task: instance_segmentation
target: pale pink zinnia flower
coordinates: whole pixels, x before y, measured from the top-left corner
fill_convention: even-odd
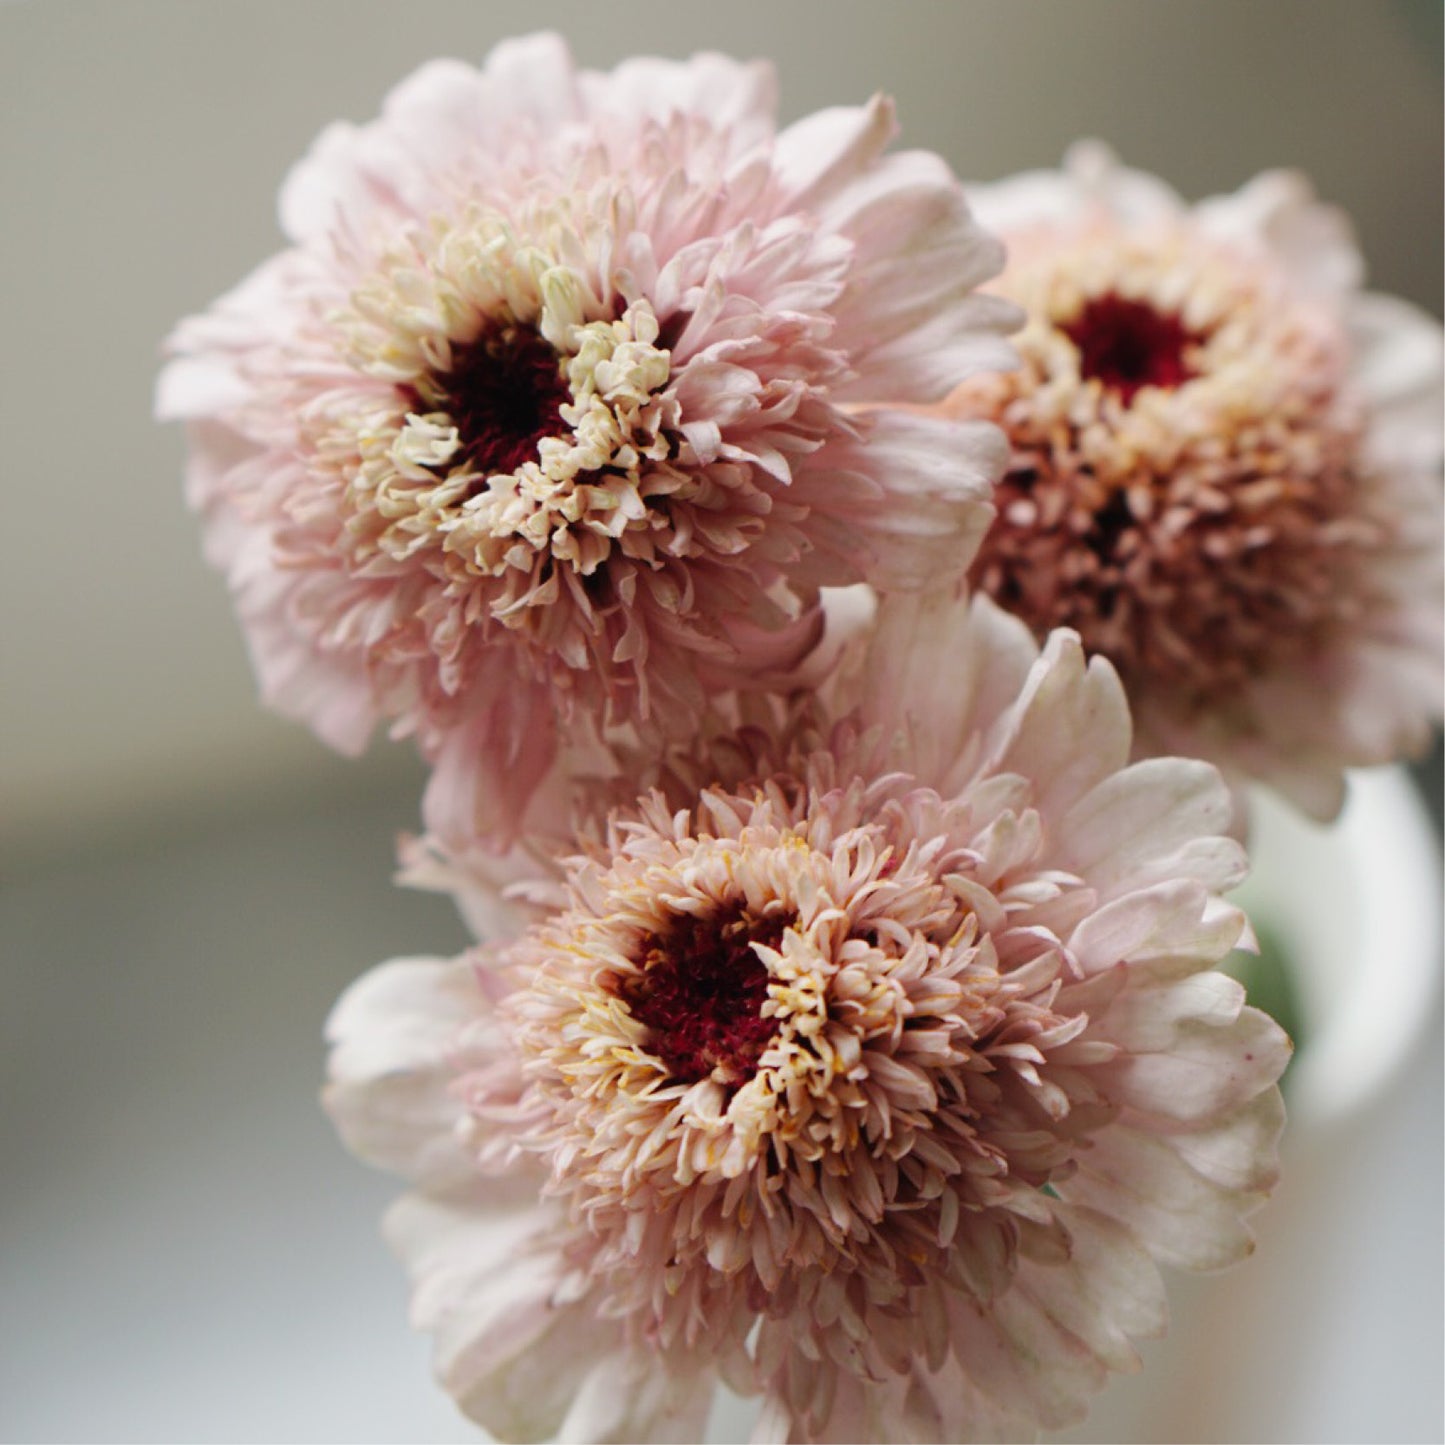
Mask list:
[[[964,384],[947,410],[999,420],[1011,438],[1012,464],[998,492],[999,515],[976,560],[972,582],[1027,621],[1038,637],[1064,624],[1116,664],[1129,693],[1143,750],[1206,756],[1231,773],[1267,780],[1321,819],[1339,808],[1343,767],[1384,762],[1423,747],[1441,707],[1441,334],[1438,322],[1399,300],[1360,291],[1362,265],[1345,217],[1317,202],[1302,176],[1264,173],[1236,194],[1188,206],[1157,178],[1123,168],[1099,146],[1075,147],[1061,172],[1027,173],[969,193],[981,219],[1005,236],[1010,262],[998,288],[1028,310],[1020,371]]]
[[[1128,706],[1113,670],[1060,631],[1040,654],[1024,626],[983,599],[896,605],[883,617],[871,657],[787,721],[748,725],[695,750],[691,766],[713,781],[688,791],[684,760],[529,890],[525,931],[456,960],[397,959],[354,984],[334,1011],[328,1108],[354,1151],[415,1181],[387,1225],[413,1276],[413,1320],[435,1334],[437,1372],[462,1409],[504,1439],[698,1439],[718,1379],[761,1401],[756,1440],[995,1440],[1074,1421],[1110,1371],[1138,1368],[1133,1341],[1165,1327],[1158,1263],[1203,1270],[1237,1261],[1252,1245],[1242,1220],[1273,1184],[1286,1038],[1212,967],[1241,935],[1243,917],[1218,896],[1245,872],[1224,783],[1207,763],[1165,758],[1131,764]]]
[[[977,368],[1010,363],[1014,307],[972,291],[1001,268],[1001,248],[975,225],[947,165],[927,152],[885,153],[895,128],[888,101],[823,111],[777,133],[771,68],[706,54],[686,62],[634,59],[605,74],[576,70],[561,39],[543,35],[499,45],[479,71],[452,60],[428,64],[396,88],[373,124],[330,126],[284,184],[280,219],[293,245],[173,335],[158,410],[191,423],[190,498],[203,514],[211,557],[228,572],[266,699],[345,751],[358,750],[381,718],[415,734],[461,808],[481,789],[476,828],[506,831],[552,753],[557,722],[685,727],[718,685],[762,682],[797,659],[818,634],[817,588],[866,580],[886,591],[964,569],[989,515],[988,494],[1006,453],[994,428],[919,418],[884,405],[939,398]]]

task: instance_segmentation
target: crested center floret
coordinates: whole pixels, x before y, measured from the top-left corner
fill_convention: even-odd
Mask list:
[[[1078,347],[1080,375],[1085,379],[1097,379],[1128,403],[1142,387],[1175,388],[1196,374],[1188,359],[1188,350],[1201,344],[1203,337],[1185,326],[1177,313],[1159,309],[1150,303],[1107,292],[1089,299],[1072,320],[1064,321],[1059,328]]]
[[[690,1084],[710,1076],[733,1088],[751,1078],[775,1028],[764,1012],[769,996],[769,971],[755,944],[775,949],[784,931],[781,919],[755,919],[735,904],[704,917],[683,914],[673,924],[648,939],[640,954],[640,972],[617,979],[614,987],[634,1017],[651,1031],[649,1043],[674,1079]]]
[[[559,562],[588,577],[606,559],[623,531],[665,529],[667,519],[648,506],[650,498],[677,491],[678,479],[657,466],[673,456],[678,407],[668,394],[670,354],[657,346],[659,323],[645,301],[619,311],[614,298],[596,295],[586,276],[563,263],[549,246],[519,247],[499,217],[469,212],[453,227],[414,237],[389,255],[334,322],[350,365],[386,387],[324,412],[316,450],[346,475],[350,538],[361,564],[377,551],[398,562],[420,556],[458,592],[482,584],[492,616],[504,621],[525,604],[556,600],[555,588],[538,595]]]
[[[457,432],[457,444],[447,464],[473,474],[478,491],[495,474],[513,472],[527,462],[536,460],[540,442],[568,430],[560,412],[571,399],[558,353],[530,327],[510,324],[481,332],[473,341],[452,346],[449,369],[424,375],[398,389],[412,414],[442,413]]]

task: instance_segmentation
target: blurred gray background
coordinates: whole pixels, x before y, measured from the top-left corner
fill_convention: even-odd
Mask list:
[[[567,34],[581,63],[602,68],[638,51],[680,56],[702,47],[773,58],[780,73],[783,120],[884,89],[898,97],[904,143],[940,150],[964,177],[983,179],[1055,162],[1071,139],[1091,133],[1192,196],[1233,188],[1264,167],[1299,166],[1355,218],[1375,284],[1441,313],[1441,8],[1430,0],[1011,0],[883,5],[849,0],[730,0],[730,4],[533,4],[312,0],[0,2],[0,463],[6,521],[0,600],[0,1433],[10,1439],[469,1439],[425,1381],[425,1345],[407,1336],[400,1275],[374,1238],[375,1213],[394,1188],[349,1164],[314,1105],[321,1019],[345,981],[390,953],[453,951],[463,934],[443,902],[390,888],[392,835],[413,825],[421,775],[404,748],[382,746],[359,765],[331,758],[301,730],[261,713],[222,583],[201,562],[196,528],[180,502],[182,438],[149,420],[161,337],[278,247],[273,198],[284,171],[331,118],[371,119],[390,84],[437,53],[477,59],[502,36],[550,24]],[[1369,1357],[1372,1374],[1328,1420],[1264,1409],[1239,1438],[1440,1439],[1439,1049],[1414,1071],[1408,1104],[1385,1111],[1419,1192],[1404,1329]],[[1425,786],[1438,803],[1438,754]]]

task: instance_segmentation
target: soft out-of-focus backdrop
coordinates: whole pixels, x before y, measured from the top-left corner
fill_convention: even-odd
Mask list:
[[[0,568],[0,985],[0,1438],[470,1439],[425,1382],[425,1346],[406,1337],[400,1276],[373,1240],[375,1212],[393,1189],[346,1162],[313,1105],[324,1011],[348,978],[389,953],[452,951],[463,935],[443,903],[388,887],[392,834],[413,825],[420,774],[404,748],[381,746],[359,765],[330,758],[303,731],[261,713],[222,584],[201,563],[196,529],[180,503],[181,437],[149,420],[161,337],[278,247],[273,196],[286,168],[331,118],[370,119],[388,87],[422,60],[444,52],[476,60],[499,38],[547,24],[564,31],[582,63],[604,68],[639,50],[677,56],[705,47],[773,58],[780,72],[783,119],[882,89],[898,97],[904,143],[939,149],[963,176],[984,179],[1056,161],[1072,138],[1092,133],[1193,196],[1231,188],[1266,166],[1298,165],[1355,217],[1376,285],[1441,312],[1442,143],[1439,6],[1432,0],[1090,0],[984,0],[880,6],[870,0],[733,0],[727,5],[477,3],[473,0],[40,0],[0,4],[0,428],[6,543]],[[1435,1439],[1441,1433],[1439,1204],[1434,1226],[1409,1242],[1404,1331],[1327,1420],[1291,1405],[1327,1381],[1281,1381],[1282,1405],[1239,1426],[1240,1438]],[[1381,1184],[1438,1197],[1441,1159],[1438,1048],[1409,1074],[1410,1174]]]

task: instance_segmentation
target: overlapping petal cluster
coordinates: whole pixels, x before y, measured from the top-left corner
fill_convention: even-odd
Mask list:
[[[975,564],[971,581],[1028,621],[1038,637],[1066,625],[1117,666],[1129,692],[1145,750],[1209,757],[1230,772],[1265,780],[1322,819],[1339,809],[1345,767],[1386,762],[1423,747],[1441,708],[1441,331],[1436,321],[1399,300],[1361,292],[1362,263],[1343,215],[1318,203],[1300,175],[1265,173],[1235,194],[1188,206],[1157,178],[1123,168],[1098,145],[1073,150],[1061,172],[1030,173],[969,192],[980,216],[1006,238],[1010,264],[999,288],[1028,309],[1021,370],[964,383],[947,410],[999,420],[1009,434],[1013,460],[998,492],[999,516]]]
[[[1249,931],[1225,895],[1245,874],[1228,774],[1265,777],[1322,817],[1337,807],[1343,766],[1388,759],[1419,742],[1440,705],[1440,327],[1397,302],[1365,295],[1344,222],[1286,174],[1196,207],[1087,146],[1053,172],[977,189],[979,215],[1008,239],[1004,255],[937,156],[893,151],[890,103],[826,110],[778,131],[770,69],[713,55],[579,71],[557,36],[502,44],[479,69],[438,61],[402,82],[372,124],[328,128],[282,191],[287,248],[173,337],[158,409],[190,427],[189,496],[232,587],[267,701],[355,751],[380,722],[416,739],[433,772],[404,879],[452,892],[482,941],[459,959],[395,959],[357,981],[333,1011],[327,1108],[353,1151],[411,1181],[388,1220],[443,1382],[465,1412],[505,1439],[699,1439],[718,1384],[757,1401],[756,1440],[1000,1440],[1064,1426],[1166,1321],[1159,1267],[1216,1268],[1249,1252],[1246,1218],[1273,1186],[1288,1040],[1215,966]]]
[[[973,290],[1001,268],[1001,248],[974,224],[955,179],[936,155],[886,151],[895,127],[888,101],[821,112],[778,133],[770,68],[705,54],[687,62],[633,60],[606,74],[576,70],[560,38],[542,35],[498,46],[479,72],[456,61],[428,64],[392,92],[377,122],[329,127],[284,187],[280,218],[293,245],[173,336],[159,410],[191,424],[190,498],[203,515],[211,557],[229,574],[265,697],[343,750],[358,750],[379,720],[417,735],[442,791],[483,830],[509,831],[565,729],[685,730],[718,686],[765,684],[817,641],[819,587],[865,580],[885,590],[963,570],[989,517],[990,486],[1006,455],[993,427],[912,416],[891,404],[937,399],[978,367],[1008,364],[1014,308]]]
[[[351,1148],[414,1181],[388,1225],[413,1274],[415,1319],[436,1334],[439,1375],[466,1411],[505,1439],[698,1439],[717,1379],[761,1400],[757,1439],[995,1439],[1068,1423],[1111,1371],[1137,1367],[1133,1341],[1164,1328],[1158,1263],[1211,1269],[1248,1252],[1244,1217],[1273,1183],[1286,1039],[1214,965],[1242,934],[1243,917],[1219,896],[1244,874],[1226,786],[1210,765],[1169,758],[1130,763],[1130,715],[1115,672],[1061,631],[1043,648],[989,600],[888,603],[865,651],[847,655],[829,684],[790,708],[720,701],[724,724],[679,755],[630,772],[643,789],[628,803],[619,778],[573,811],[573,854],[512,889],[513,931],[456,960],[394,960],[356,983],[335,1010],[328,1106]]]

